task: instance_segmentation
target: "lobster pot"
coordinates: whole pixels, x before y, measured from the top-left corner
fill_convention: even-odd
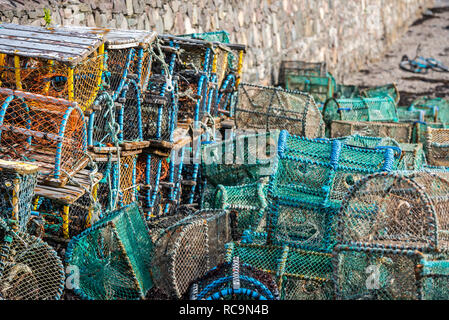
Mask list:
[[[255,232],[264,232],[266,225],[266,221],[265,210],[268,205],[266,198],[268,184],[263,179],[262,181],[255,183],[232,186],[227,186],[219,185],[214,191],[215,196],[211,204],[213,208],[229,210],[236,213],[236,236],[240,238],[245,230],[249,230]]]
[[[231,240],[231,234],[229,213],[221,210],[201,210],[190,216],[167,228],[165,232],[160,233],[159,237],[154,243],[154,265],[153,274],[155,286],[161,289],[174,298],[180,298],[186,293],[189,286],[192,281],[202,276],[214,266],[224,262],[225,254],[225,244]]]
[[[289,76],[305,76],[326,77],[327,71],[327,67],[325,62],[316,62],[316,63],[301,61],[283,60],[281,62],[278,77],[278,82],[279,86],[284,87],[286,86],[287,78]]]
[[[32,199],[34,195],[34,189],[36,185],[37,172],[38,167],[30,163],[0,160],[0,218],[7,220],[11,219],[17,221],[17,229],[21,231],[25,231],[31,216],[31,209]]]
[[[342,137],[356,134],[364,136],[379,137],[390,137],[400,143],[410,143],[412,140],[414,125],[410,123],[376,122],[360,121],[341,121],[337,120],[331,122],[330,138]]]
[[[71,240],[67,249],[66,258],[67,265],[76,267],[79,271],[79,282],[73,291],[83,299],[104,300],[127,300],[144,298],[147,291],[153,287],[153,281],[151,276],[153,245],[145,222],[139,211],[137,204],[133,203],[113,212]]]
[[[414,144],[401,143],[399,146],[402,151],[401,159],[398,166],[398,170],[421,170],[427,163],[425,154],[422,143]]]
[[[0,218],[0,276],[1,298],[5,300],[59,300],[63,292],[65,280],[64,269],[61,261],[56,252],[47,244],[40,239],[23,232],[15,232]]]
[[[446,216],[448,202],[447,195],[449,188],[448,173],[443,171],[399,171],[387,173],[376,173],[368,176],[357,184],[347,195],[338,216],[337,240],[339,244],[351,246],[360,245],[367,247],[392,248],[400,248],[404,250],[418,250],[422,252],[447,250],[449,242],[446,230],[448,226]]]
[[[34,162],[39,168],[39,179],[47,183],[62,186],[78,171],[87,165],[88,159],[86,155],[87,147],[87,134],[85,118],[80,108],[74,103],[65,100],[12,90],[0,88],[0,102],[1,106],[0,119],[0,142],[1,158],[11,160],[18,160]]]
[[[195,128],[198,128],[198,121],[202,121],[204,115],[207,109],[207,101],[209,77],[211,70],[213,58],[213,51],[210,43],[200,40],[169,36],[159,36],[164,44],[176,49],[180,49],[177,62],[174,66],[174,73],[179,75],[178,86],[179,105],[178,114],[178,121],[185,122],[189,122],[194,121]]]
[[[331,74],[329,72],[324,76],[298,75],[287,75],[286,80],[285,88],[289,90],[294,90],[302,92],[306,92],[310,94],[314,99],[316,103],[320,106],[324,104],[326,100],[333,97],[336,90],[336,84],[335,80]]]
[[[266,272],[254,268],[248,265],[241,263],[237,256],[234,261],[221,264],[208,271],[204,276],[197,279],[193,282],[188,291],[188,299],[193,300],[226,300],[230,299],[235,300],[279,300],[278,288],[273,276]]]
[[[143,97],[140,89],[136,81],[132,80],[127,80],[117,100],[120,106],[116,115],[117,119],[116,120],[120,128],[120,133],[117,135],[120,142],[126,142],[143,141],[143,130],[142,113]]]
[[[83,111],[88,109],[93,102],[102,83],[102,76],[104,64],[104,35],[107,31],[92,33],[80,32],[67,29],[57,28],[48,29],[40,27],[11,24],[3,24],[0,33],[3,39],[2,43],[4,44],[0,50],[0,86],[68,100],[76,102]]]
[[[337,84],[336,89],[335,95],[337,99],[350,99],[359,97],[360,94],[358,86],[353,85],[349,85]]]
[[[283,129],[288,130],[290,133],[311,138],[324,137],[324,125],[321,114],[316,106],[312,97],[307,94],[296,92],[287,91],[279,88],[267,87],[242,83],[239,88],[239,94],[238,103],[235,110],[235,122],[237,128],[243,128],[264,130]]]
[[[108,92],[116,99],[122,90],[128,78],[133,78],[137,85],[139,91],[143,90],[147,87],[151,71],[152,60],[151,47],[156,37],[156,33],[151,31],[129,30],[120,30],[112,29],[106,34],[105,39],[106,64],[107,68],[104,75],[105,81],[109,86]]]
[[[263,270],[276,278],[276,282],[278,286],[281,300],[328,300],[333,299],[334,291],[332,280],[332,255],[329,253],[323,253],[293,248],[286,246],[260,245],[255,244],[230,243],[226,245],[227,249],[226,261],[229,262],[237,256],[241,263],[247,264],[259,270]]]
[[[328,127],[333,120],[354,121],[370,121],[397,122],[398,118],[396,106],[392,98],[388,96],[384,97],[372,98],[333,99],[326,100],[323,111],[323,117]]]
[[[106,92],[102,91],[98,95],[93,104],[91,109],[86,112],[88,119],[87,131],[88,135],[87,139],[89,148],[99,148],[115,146],[115,144],[119,139],[119,134],[120,126],[117,122],[119,110],[115,107],[112,97]]]
[[[342,246],[336,246],[334,261],[335,267],[334,275],[337,299],[356,300],[447,300],[449,296],[447,291],[448,273],[447,265],[448,265],[447,254],[437,254],[433,253],[423,254],[418,251],[363,247]]]
[[[181,191],[182,175],[183,165],[184,151],[186,147],[183,147],[179,149],[173,149],[168,160],[168,171],[167,175],[164,180],[160,182],[161,186],[161,191],[163,202],[160,213],[164,215],[171,214],[175,212],[181,200]]]
[[[174,79],[172,82],[173,88],[168,92],[165,76],[152,76],[150,79],[147,91],[144,96],[141,108],[142,128],[142,136],[145,141],[153,140],[173,142],[173,133],[177,126],[178,105],[177,90],[177,83]]]
[[[162,191],[161,182],[167,179],[169,172],[169,167],[166,158],[149,153],[141,153],[137,160],[137,182],[140,186],[140,192],[139,196],[141,200],[141,204],[145,211],[147,219],[160,215],[162,210],[160,206],[163,206]]]
[[[270,184],[268,196],[288,201],[295,200],[312,204],[327,206],[332,203],[339,205],[347,191],[359,180],[365,175],[379,171],[390,171],[397,168],[400,152],[394,147],[377,148],[375,149],[350,146],[339,140],[314,140],[290,135],[285,131],[281,131],[278,146],[278,161],[276,170],[270,177]]]
[[[384,97],[388,96],[391,97],[396,105],[399,103],[400,98],[400,94],[398,89],[395,83],[385,85],[372,87],[360,90],[360,95],[366,97],[371,98],[380,97]]]
[[[359,147],[372,148],[387,146],[395,147],[400,148],[400,144],[393,139],[388,137],[373,137],[363,136],[355,134],[356,135],[346,136],[348,137],[335,138],[343,142],[347,145]]]
[[[43,185],[37,185],[35,189],[36,196],[33,201],[33,210],[43,219],[45,236],[49,239],[54,240],[58,243],[63,243],[90,227],[104,212],[101,205],[97,197],[101,183],[102,175],[98,173],[94,174],[84,169],[74,177],[74,181],[63,187],[54,188]]]
[[[128,155],[120,157],[120,167],[119,190],[118,203],[119,207],[125,206],[137,201],[137,188],[136,177],[137,155],[132,153]]]
[[[429,122],[434,122],[449,123],[449,101],[441,98],[420,97],[412,102],[411,107],[410,105],[410,110],[422,111],[425,115],[425,120]]]
[[[422,122],[416,122],[413,127],[412,138],[412,142],[415,143],[422,143],[425,147],[426,141],[427,128],[442,129],[449,129],[449,124],[442,123]]]
[[[438,129],[430,127],[427,127],[425,147],[428,161],[429,164],[435,166],[449,166],[449,129]]]
[[[425,111],[423,110],[410,110],[410,108],[406,107],[397,107],[398,120],[399,122],[403,122],[424,123],[425,121]]]
[[[272,173],[276,155],[279,132],[274,130],[267,132],[246,134],[238,135],[234,138],[202,146],[201,168],[202,174],[209,184],[214,186],[221,185],[232,185],[245,184],[257,182],[260,178],[269,176]]]

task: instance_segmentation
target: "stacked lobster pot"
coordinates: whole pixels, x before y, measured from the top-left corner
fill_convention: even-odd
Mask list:
[[[449,278],[448,265],[447,222],[447,205],[448,179],[447,172],[401,171],[386,173],[377,173],[370,175],[359,181],[347,195],[337,216],[336,241],[333,258],[335,290],[337,299],[404,300],[425,300],[448,299],[447,287]]]
[[[37,166],[37,182],[34,188],[31,208],[33,215],[31,231],[47,240],[64,247],[72,236],[79,233],[101,214],[97,203],[96,194],[97,184],[101,177],[92,166],[88,151],[87,119],[84,112],[91,108],[100,89],[104,65],[104,36],[106,32],[87,34],[60,28],[47,29],[38,27],[9,24],[3,24],[0,33],[5,44],[0,51],[0,78],[1,83],[0,96],[2,108],[1,125],[0,157],[5,160],[27,161]],[[27,221],[20,221],[19,226],[25,226]],[[28,215],[26,209],[23,214]]]
[[[401,153],[395,146],[379,148],[367,148],[350,145],[341,140],[311,139],[290,135],[285,131],[281,131],[279,136],[277,161],[269,180],[267,193],[266,226],[263,232],[245,231],[240,243],[233,243],[228,246],[228,261],[237,255],[240,260],[260,269],[266,270],[276,276],[281,299],[329,299],[333,298],[332,271],[332,251],[336,242],[335,237],[336,227],[335,218],[345,195],[355,183],[370,173],[395,170],[398,166]]]

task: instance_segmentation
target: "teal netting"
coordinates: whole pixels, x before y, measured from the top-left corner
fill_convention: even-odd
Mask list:
[[[66,257],[67,265],[74,267],[79,271],[78,283],[73,283],[74,291],[84,299],[106,300],[127,299],[136,299],[143,298],[148,290],[153,287],[153,281],[151,273],[151,262],[153,250],[153,246],[148,229],[137,205],[133,203],[125,207],[113,212],[98,222],[91,228],[86,230],[78,236],[74,237],[67,248]]]
[[[227,140],[202,146],[202,155],[201,160],[202,170],[202,174],[208,183],[216,186],[220,184],[225,185],[232,185],[245,184],[258,181],[260,178],[269,176],[272,172],[276,154],[279,131],[271,131],[257,134],[239,135],[232,139]]]
[[[355,98],[359,96],[360,94],[358,86],[354,85],[351,85],[337,84],[335,95],[336,99],[344,99]]]
[[[332,273],[333,269],[332,262],[332,255],[328,253],[323,253],[292,248],[285,246],[278,246],[230,243],[227,246],[227,254],[226,261],[231,261],[235,257],[239,257],[240,262],[248,264],[255,268],[259,269],[275,276],[279,289],[281,300],[317,300],[332,299],[333,295]]]
[[[281,62],[278,77],[278,84],[283,88],[286,84],[286,80],[288,76],[296,76],[294,75],[302,76],[307,75],[305,76],[310,76],[325,77],[327,72],[326,63],[322,62],[314,63],[302,61],[287,61],[285,60]]]

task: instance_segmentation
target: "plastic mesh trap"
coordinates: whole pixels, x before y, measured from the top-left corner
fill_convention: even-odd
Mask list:
[[[286,82],[286,78],[291,75],[294,76],[296,75],[301,76],[312,76],[325,77],[327,72],[326,62],[316,62],[316,63],[301,61],[290,61],[284,60],[281,61],[278,78],[278,84],[283,87],[285,86]]]
[[[289,91],[278,88],[266,87],[244,83],[240,83],[239,92],[238,103],[235,109],[235,121],[237,128],[253,129],[260,130],[286,129],[293,134],[313,138],[322,137],[324,134],[324,125],[321,114],[317,108],[313,99],[310,95],[302,93]]]
[[[271,275],[263,271],[254,268],[248,265],[240,263],[237,257],[233,262],[220,264],[209,271],[202,277],[198,279],[190,286],[188,298],[192,300],[279,300],[278,288]]]
[[[279,290],[281,300],[327,300],[333,298],[333,292],[332,273],[333,269],[332,262],[332,255],[328,253],[322,253],[292,248],[285,246],[280,246],[234,243],[230,243],[226,245],[227,249],[226,261],[230,262],[234,257],[238,257],[241,263],[249,264],[254,268],[258,269],[273,275],[276,279]]]
[[[288,75],[286,78],[286,83],[285,87],[289,90],[296,90],[302,92],[306,92],[310,94],[318,105],[324,104],[326,100],[333,97],[336,90],[336,84],[335,80],[331,74],[328,73],[324,76],[300,75]]]
[[[371,98],[378,97],[384,97],[389,96],[392,98],[396,105],[399,103],[400,98],[400,94],[398,89],[395,83],[385,85],[372,87],[360,90],[360,94],[363,96]]]
[[[79,268],[79,284],[73,291],[84,299],[104,300],[133,299],[143,298],[148,290],[154,286],[150,271],[152,266],[151,262],[153,246],[148,229],[140,213],[137,205],[133,203],[112,213],[98,222],[91,228],[86,230],[81,234],[72,239],[67,249],[66,256],[67,264]]]
[[[26,163],[0,160],[0,217],[6,220],[11,219],[17,222],[17,229],[24,232],[31,215],[31,209],[32,199],[34,195],[34,188],[36,184],[37,173],[38,167],[29,163]]]
[[[6,300],[59,300],[63,291],[65,279],[63,266],[55,251],[40,239],[23,232],[15,232],[0,218],[0,298]]]
[[[204,275],[212,267],[224,262],[225,251],[224,244],[230,241],[231,234],[229,216],[228,212],[220,210],[201,210],[192,215],[185,218],[166,228],[164,232],[160,232],[158,239],[154,242],[155,249],[154,260],[155,268],[153,272],[155,285],[174,298],[180,298],[186,293],[189,286],[192,281]]]

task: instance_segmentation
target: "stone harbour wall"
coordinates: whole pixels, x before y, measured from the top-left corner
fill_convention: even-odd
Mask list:
[[[303,60],[313,62],[326,61],[329,69],[340,82],[349,73],[359,69],[368,61],[377,59],[388,49],[389,45],[401,36],[415,19],[419,18],[422,12],[433,5],[434,0],[191,0],[187,1],[175,0],[76,0],[0,0],[0,21],[36,25],[44,25],[44,8],[50,9],[53,24],[66,26],[71,25],[80,25],[129,29],[144,29],[173,34],[225,30],[229,32],[232,42],[246,44],[248,48],[244,64],[244,81],[254,82],[264,84],[276,83],[280,60]]]

